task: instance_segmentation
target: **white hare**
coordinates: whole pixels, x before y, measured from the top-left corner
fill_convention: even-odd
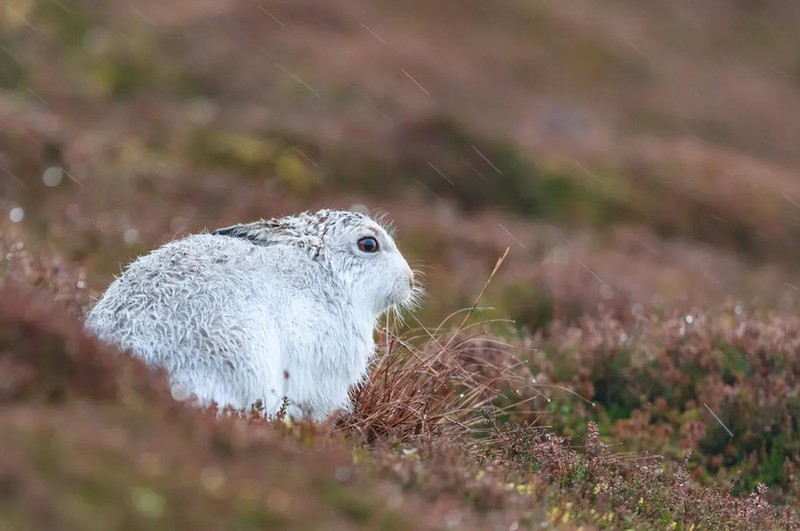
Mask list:
[[[417,294],[412,271],[386,230],[368,216],[352,212],[322,210],[317,212],[238,225],[173,241],[134,261],[110,286],[86,318],[86,328],[102,340],[143,358],[149,365],[166,367],[173,389],[196,395],[202,405],[214,401],[221,407],[230,406],[244,411],[260,400],[270,416],[278,412],[285,397],[292,417],[307,414],[320,421],[336,410],[350,408],[348,389],[364,379],[375,348],[373,334],[379,316],[392,307],[413,305]]]

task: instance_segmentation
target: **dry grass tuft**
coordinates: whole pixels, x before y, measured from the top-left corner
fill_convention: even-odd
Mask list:
[[[356,434],[366,443],[388,440],[405,442],[443,438],[450,440],[469,439],[487,428],[487,421],[494,416],[497,404],[503,403],[509,390],[531,380],[526,369],[516,358],[510,345],[480,330],[481,323],[468,324],[486,290],[508,254],[508,249],[499,259],[472,307],[451,315],[434,330],[421,326],[401,337],[390,331],[389,320],[382,336],[383,352],[374,366],[366,383],[352,391],[353,411],[338,424],[339,429]],[[447,331],[448,320],[463,313],[463,318],[454,331]]]
[[[507,345],[480,332],[469,334],[469,328],[460,328],[450,341],[429,331],[424,334],[402,338],[392,334],[387,336],[386,351],[376,363],[367,382],[353,392],[354,410],[338,425],[340,429],[359,434],[367,444],[386,439],[408,442],[421,439],[426,440],[443,437],[452,440],[468,438],[485,429],[497,403],[502,402],[514,382],[524,379],[523,370]]]

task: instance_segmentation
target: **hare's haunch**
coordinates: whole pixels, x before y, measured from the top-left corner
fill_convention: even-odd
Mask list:
[[[292,416],[307,414],[321,420],[336,410],[349,408],[348,390],[364,378],[374,350],[373,332],[380,315],[392,307],[411,305],[416,297],[413,274],[389,233],[370,217],[352,212],[326,210],[240,225],[194,235],[167,244],[132,262],[120,277],[113,282],[87,317],[86,328],[101,339],[144,359],[149,365],[166,367],[174,391],[198,397],[200,403],[246,409],[260,400],[269,415],[277,412],[286,396]]]

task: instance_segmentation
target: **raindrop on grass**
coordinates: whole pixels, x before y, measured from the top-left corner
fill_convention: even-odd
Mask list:
[[[137,243],[139,239],[139,234],[138,230],[132,228],[128,229],[124,232],[123,239],[126,244],[131,245]]]
[[[60,167],[56,166],[50,166],[43,171],[42,180],[45,185],[49,187],[55,187],[59,185],[63,179],[63,171]]]
[[[347,481],[351,478],[352,474],[352,468],[348,466],[340,466],[335,469],[334,474],[336,480],[343,483]]]
[[[145,516],[156,519],[163,516],[166,505],[166,501],[164,497],[157,492],[149,488],[137,487],[131,492],[131,501],[138,512]]]
[[[609,300],[613,298],[615,294],[615,291],[613,287],[607,284],[603,284],[600,288],[600,292],[602,299]]]
[[[457,509],[452,509],[445,514],[444,518],[446,527],[449,528],[454,528],[459,525],[462,519],[461,511]]]
[[[189,398],[190,394],[188,388],[179,384],[173,384],[170,389],[172,397],[177,401],[183,401]]]
[[[21,222],[24,218],[24,209],[20,207],[13,207],[9,212],[8,216],[11,222],[16,223]]]
[[[207,492],[216,493],[224,486],[226,480],[224,475],[217,467],[206,467],[201,472],[200,482]]]

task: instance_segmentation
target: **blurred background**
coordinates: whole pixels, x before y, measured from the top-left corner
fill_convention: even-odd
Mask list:
[[[515,319],[514,333],[547,341],[554,323],[578,326],[587,315],[614,320],[601,334],[637,331],[653,316],[678,316],[690,325],[706,311],[737,320],[747,310],[793,315],[800,304],[800,268],[800,148],[800,2],[773,0],[490,2],[247,0],[4,0],[0,12],[0,221],[7,251],[54,257],[33,283],[64,279],[58,295],[77,311],[86,308],[129,260],[166,241],[191,232],[320,207],[349,208],[358,204],[386,214],[396,223],[401,250],[426,273],[429,296],[416,317],[433,326],[451,312],[471,305],[501,253],[511,251],[485,297],[491,316]],[[686,418],[642,419],[631,413],[642,403],[658,404],[653,396],[633,397],[615,411],[608,390],[612,376],[585,370],[574,384],[593,399],[607,398],[601,432],[622,437],[634,422],[644,422],[636,438],[650,425],[673,425],[675,458],[682,456],[676,440]],[[690,405],[667,392],[666,412],[703,411],[698,398]],[[782,447],[770,484],[780,483],[784,459],[797,460],[796,447]],[[553,369],[546,377],[569,382],[583,368],[578,365]],[[731,462],[743,462],[764,440],[758,439]],[[706,470],[716,471],[711,460],[725,445],[707,450]],[[667,339],[648,346],[656,357]],[[797,421],[785,436],[796,443]],[[756,468],[750,487],[764,470]]]
[[[326,206],[343,208],[362,203],[395,219],[405,252],[428,271],[429,300],[423,315],[433,319],[469,303],[501,252],[511,246],[507,267],[494,284],[492,303],[520,323],[534,326],[555,316],[569,319],[603,304],[627,320],[637,311],[756,297],[783,311],[796,311],[800,286],[794,259],[800,249],[800,184],[795,173],[800,161],[800,35],[795,31],[800,7],[792,1],[769,0],[641,3],[633,1],[526,2],[354,2],[150,1],[6,0],[0,40],[0,201],[5,228],[15,225],[36,241],[49,241],[69,261],[87,267],[89,288],[101,290],[129,259],[174,236],[241,221]]]

